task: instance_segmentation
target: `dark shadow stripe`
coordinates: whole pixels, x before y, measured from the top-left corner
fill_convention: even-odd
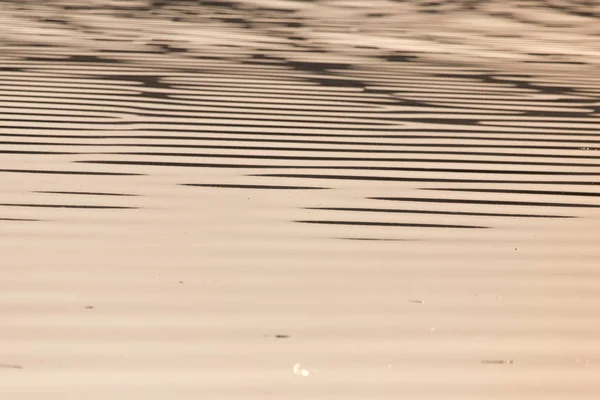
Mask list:
[[[399,126],[391,121],[384,123],[375,124],[372,122],[352,122],[316,121],[308,118],[304,120],[288,120],[269,118],[251,118],[241,117],[228,119],[234,119],[239,122],[233,123],[224,118],[213,118],[208,122],[166,121],[148,121],[149,124],[165,126],[196,127],[204,127],[225,126],[234,131],[237,128],[246,128],[250,127],[288,129],[295,126],[291,124],[294,123],[307,129],[316,129],[330,131],[338,131],[342,129],[350,129],[358,131],[370,131],[382,133],[388,132]],[[51,119],[37,120],[33,121],[26,118],[2,118],[0,121],[0,128],[15,128],[11,125],[3,125],[7,122],[30,123],[41,123],[57,125],[59,126],[35,126],[35,129],[48,130],[56,129],[69,131],[76,130],[80,130],[83,128],[77,126],[71,127],[70,126],[83,124],[86,122],[78,121],[70,122],[63,119]],[[99,125],[109,125],[117,129],[124,126],[127,127],[133,123],[129,120],[118,120],[108,119],[105,121],[97,121],[91,122],[88,129],[99,129],[103,130],[106,128],[95,128]],[[294,136],[302,136],[302,134],[291,134]],[[158,129],[154,128],[146,130],[153,131]],[[183,128],[178,131],[186,131]],[[244,123],[247,119],[248,123]]]
[[[465,148],[502,149],[545,150],[580,150],[584,147],[594,151],[600,149],[600,146],[596,147],[581,145],[562,146],[550,145],[546,146],[540,145],[524,145],[484,144],[452,143],[433,143],[423,142],[419,143],[411,142],[384,142],[380,141],[376,142],[378,136],[372,136],[373,142],[354,142],[326,141],[273,139],[275,140],[263,139],[241,138],[227,138],[228,141],[263,142],[280,143],[296,143],[309,144],[313,143],[328,144],[341,144],[359,146],[386,146],[404,148],[412,148],[416,147],[429,148],[457,148],[461,149]],[[231,134],[238,135],[249,135],[245,132],[231,132]],[[278,133],[273,136],[290,136],[290,135]],[[187,131],[192,134],[195,131]],[[358,136],[349,136],[353,138]],[[568,142],[573,144],[573,141]]]
[[[470,192],[485,193],[495,193],[518,194],[545,195],[573,196],[590,197],[600,197],[600,193],[590,192],[580,192],[558,191],[534,190],[501,189],[475,189],[453,188],[423,188],[420,190],[441,191]]]
[[[304,116],[309,117],[311,113],[329,113],[329,115],[318,115],[322,117],[335,117],[340,115],[335,111],[342,107],[347,109],[342,111],[343,115],[356,115],[362,119],[379,119],[383,117],[371,115],[373,113],[388,114],[392,119],[403,112],[387,111],[378,105],[358,106],[357,101],[345,102],[347,105],[323,105],[319,107],[289,108],[282,108],[276,104],[269,106],[267,102],[260,105],[247,104],[242,105],[231,105],[216,100],[216,104],[193,105],[197,107],[208,107],[211,114],[219,114],[228,115],[232,113],[247,114],[256,116],[269,115],[269,112],[276,111],[279,116]],[[101,113],[105,112],[127,116],[131,115],[149,117],[160,117],[183,118],[190,116],[176,113],[194,113],[192,108],[175,108],[174,105],[191,107],[189,103],[180,103],[174,100],[166,103],[155,101],[151,104],[169,106],[166,112],[161,113],[159,108],[135,106],[125,101],[114,100],[112,105],[101,104],[106,100],[99,99],[96,103],[83,100],[77,104],[81,106],[89,106],[90,108],[68,109],[79,112]],[[55,115],[63,115],[65,109],[57,106],[51,102],[44,102],[26,106],[33,110],[50,110],[60,112]],[[21,103],[25,101],[4,99],[3,108],[16,109],[24,109],[23,105],[14,105],[14,103]],[[3,97],[17,97],[10,94],[3,95]],[[11,114],[23,114],[10,111]],[[303,113],[307,114],[297,114],[293,112]],[[457,107],[463,110],[464,107]],[[348,107],[353,108],[348,111]],[[483,115],[478,113],[473,115]],[[45,103],[47,106],[40,105]],[[218,107],[220,110],[213,109]],[[283,113],[287,111],[292,113]]]
[[[531,60],[525,60],[522,62],[527,63],[546,64],[567,64],[572,65],[570,64],[580,65],[587,64],[583,62],[567,61],[551,61]]]
[[[353,157],[329,157],[307,156],[295,156],[261,155],[227,154],[203,153],[176,153],[154,152],[117,152],[113,153],[107,152],[99,153],[88,153],[98,155],[123,155],[177,157],[219,158],[248,159],[283,160],[325,161],[342,161],[365,162],[404,162],[427,163],[446,163],[469,164],[488,164],[511,165],[555,166],[586,167],[600,167],[600,164],[572,163],[544,162],[508,161],[486,160],[470,160],[466,159],[460,160],[434,159],[400,158],[375,158]]]
[[[210,119],[213,121],[207,122],[203,122],[199,117],[197,122],[181,121],[172,120],[154,121],[150,120],[148,123],[159,125],[186,126],[229,126],[234,129],[237,127],[247,127],[252,126],[266,128],[289,128],[290,123],[296,123],[301,126],[304,125],[309,128],[316,128],[326,130],[336,130],[340,129],[335,125],[345,125],[347,130],[349,125],[354,130],[372,130],[376,132],[386,132],[390,129],[380,129],[387,127],[391,128],[397,125],[393,120],[385,119],[382,123],[380,118],[376,122],[367,120],[346,122],[340,121],[334,121],[307,116],[303,118],[276,118],[279,114],[266,114],[262,115],[250,114],[243,115],[240,112],[238,115],[222,116],[224,117],[212,116],[204,119]],[[34,115],[43,115],[48,118],[32,120],[27,117],[31,114],[23,113],[21,118],[16,114],[11,114],[11,118],[0,118],[0,127],[10,127],[1,125],[6,122],[30,122],[53,124],[67,125],[67,127],[59,127],[55,129],[64,129],[71,130],[68,125],[86,123],[82,121],[70,122],[64,119],[64,116],[55,115],[55,119],[46,114],[32,114]],[[92,126],[100,124],[103,125],[126,126],[130,125],[132,121],[124,118],[120,119],[109,117],[102,117],[94,116],[91,118],[104,119],[91,122]],[[420,136],[420,138],[425,138],[425,136]],[[170,117],[167,113],[166,117]]]
[[[368,149],[322,148],[298,147],[242,146],[212,145],[157,144],[133,143],[83,143],[61,142],[28,142],[0,141],[0,144],[9,145],[25,145],[30,146],[34,145],[55,146],[82,146],[87,147],[91,146],[102,147],[138,147],[161,148],[204,149],[243,150],[276,151],[305,152],[303,151],[314,152],[351,153],[382,154],[414,154],[447,155],[484,156],[503,157],[542,158],[556,158],[600,160],[600,155],[596,156],[556,154],[522,153],[490,152],[464,151],[445,151],[401,150],[388,150]],[[184,140],[224,141],[239,142],[244,142],[249,141],[254,142],[254,140],[225,138],[193,137]],[[280,143],[295,142],[306,143],[305,141],[271,140],[263,140],[267,142]],[[586,166],[590,164],[565,164],[558,165],[573,166]],[[317,141],[310,141],[307,143],[322,144]],[[536,163],[535,165],[545,165]],[[408,161],[412,159],[404,159]],[[590,166],[598,166],[593,164]]]
[[[76,205],[54,204],[43,204],[7,203],[0,203],[0,206],[11,207],[21,207],[44,208],[59,208],[82,209],[139,209],[139,207],[115,206],[107,206],[85,205]]]
[[[518,131],[507,132],[501,129],[492,130],[495,126],[485,126],[486,130],[480,131],[461,129],[461,125],[454,125],[446,124],[445,128],[440,128],[423,130],[417,129],[403,129],[399,124],[395,130],[387,129],[374,129],[368,130],[379,134],[321,133],[309,132],[261,132],[260,136],[316,137],[336,138],[377,139],[381,140],[388,139],[428,139],[435,138],[475,140],[496,140],[555,141],[567,143],[575,141],[600,143],[598,140],[588,139],[600,137],[600,131],[594,133],[586,131],[579,133],[569,133],[570,128],[555,128],[558,130],[540,132]],[[235,124],[231,124],[232,131],[218,131],[202,130],[196,131],[187,129],[157,128],[150,126],[144,129],[145,131],[161,133],[150,137],[157,138],[179,138],[175,135],[164,136],[165,133],[202,133],[219,134],[225,136],[232,133],[240,135],[257,135],[253,132],[243,131],[235,132]],[[91,134],[91,138],[143,138],[150,135],[123,135]],[[203,126],[208,124],[186,123],[181,123],[174,121],[167,124],[160,121],[155,124],[168,125],[190,125]],[[86,135],[69,134],[60,136],[78,138],[86,138]],[[40,137],[52,137],[56,135],[48,134],[36,134],[31,136]],[[26,134],[10,133],[5,136],[30,136]],[[549,136],[566,137],[566,139],[545,139]],[[173,118],[190,118],[186,116],[176,117],[164,115]],[[540,129],[540,127],[533,126],[528,129]],[[516,136],[532,136],[525,139]],[[141,116],[136,113],[129,113],[135,116]],[[94,124],[102,124],[105,122],[97,122]],[[126,113],[119,111],[114,113]],[[406,119],[398,119],[403,122]],[[83,127],[75,130],[83,130]],[[486,136],[474,136],[476,135],[488,135]]]
[[[548,158],[562,158],[585,159],[600,160],[600,156],[584,156],[576,155],[517,153],[485,152],[463,152],[441,151],[397,150],[358,149],[321,148],[299,147],[279,147],[257,146],[237,146],[215,145],[174,145],[152,144],[135,144],[131,143],[123,144],[91,144],[73,144],[75,145],[115,147],[141,147],[164,148],[205,149],[230,150],[250,150],[267,151],[312,152],[355,153],[378,154],[415,154],[448,155],[491,156],[531,158],[529,157]],[[443,160],[421,159],[404,158],[402,159],[392,159],[397,161],[434,162],[460,162],[534,165],[571,166],[590,166],[595,167],[600,166],[600,164],[570,163],[553,163],[537,162],[478,160]],[[25,142],[19,144],[33,144]],[[207,138],[207,142],[213,139]],[[226,139],[232,141],[236,141],[233,139]],[[59,145],[69,145],[65,143]],[[215,140],[224,140],[220,138]]]
[[[303,127],[309,132],[286,132],[287,126],[259,126],[263,128],[280,128],[281,132],[249,132],[245,130],[236,131],[237,125],[228,125],[229,131],[218,131],[157,128],[148,127],[145,131],[155,132],[191,133],[228,135],[265,136],[278,136],[306,138],[331,138],[354,139],[373,139],[386,146],[429,146],[433,144],[426,142],[422,143],[382,142],[383,140],[396,139],[400,140],[411,139],[446,139],[450,140],[461,138],[468,140],[500,140],[504,138],[492,138],[482,137],[478,139],[472,136],[462,137],[456,137],[453,130],[437,130],[451,136],[432,136],[436,130],[430,130],[431,134],[421,136],[382,134],[388,132],[396,132],[401,129],[392,129],[360,128],[356,127],[348,128],[339,128]],[[540,148],[559,149],[579,147],[561,146],[521,145],[487,144],[455,144],[441,143],[435,145],[441,147],[479,147],[502,148],[527,148],[536,149]],[[325,133],[318,133],[310,132],[311,129],[341,131],[350,129],[354,131],[366,131],[379,133],[367,135],[363,134]],[[565,139],[556,141],[560,143],[593,143],[600,144],[600,141],[589,140]],[[526,141],[547,142],[542,139],[522,139]],[[583,132],[574,136],[586,136],[588,132]],[[518,137],[514,139],[507,138],[506,141],[519,141]],[[192,124],[196,126],[203,126],[212,124]],[[296,141],[304,142],[305,140],[296,139]],[[552,143],[553,139],[546,140]],[[539,129],[541,127],[533,127]]]
[[[18,218],[0,218],[0,221],[16,221],[31,222],[40,221],[42,220],[36,219]]]
[[[273,189],[296,190],[302,190],[325,189],[329,189],[322,187],[298,186],[287,186],[265,185],[241,185],[227,184],[180,184],[183,186],[208,187],[206,188],[223,188],[246,189]]]
[[[600,208],[600,205],[569,203],[530,202],[514,201],[486,200],[456,199],[443,199],[421,198],[387,197],[369,197],[369,199],[379,200],[396,201],[421,202],[432,203],[443,203],[466,204],[504,205],[519,206],[551,207],[562,207],[585,208]]]
[[[422,240],[414,239],[400,239],[378,238],[374,238],[354,237],[356,238],[350,237],[338,237],[334,239],[336,239],[340,240],[361,241],[378,241],[405,242],[421,241]]]
[[[346,175],[333,175],[301,174],[249,174],[246,176],[267,177],[277,177],[286,178],[309,179],[344,180],[375,181],[398,182],[420,182],[443,183],[482,183],[505,184],[521,184],[562,185],[585,185],[589,186],[600,185],[600,182],[572,181],[549,181],[505,180],[481,179],[466,179],[444,178],[418,178],[396,177],[370,176]]]
[[[576,172],[554,171],[533,171],[511,170],[460,169],[442,168],[414,168],[392,167],[354,166],[317,166],[295,165],[267,165],[233,164],[199,163],[172,162],[132,161],[93,160],[73,161],[79,163],[119,165],[136,165],[159,166],[192,167],[215,168],[256,168],[261,169],[266,168],[275,169],[308,169],[331,170],[361,170],[384,171],[419,172],[428,172],[480,174],[496,174],[500,175],[504,174],[521,175],[557,175],[580,176],[600,176],[600,172]]]
[[[536,123],[528,128],[543,129],[550,133],[561,134],[561,132],[565,130],[582,132],[579,134],[584,136],[587,132],[595,136],[599,131],[597,128],[598,121],[579,121],[575,122],[567,121],[546,121],[546,123],[562,123],[564,126],[558,126],[544,125],[544,121],[530,120],[524,120],[520,121],[516,120],[506,121],[502,121],[500,118],[494,121],[490,120],[486,120],[476,121],[476,123],[483,127],[491,127],[500,128],[504,127],[509,128],[517,126],[514,122],[523,122]],[[568,124],[574,125],[577,124],[585,124],[590,125],[585,127],[568,126]]]
[[[482,131],[474,131],[470,129],[465,129],[465,126],[473,126],[470,123],[460,124],[461,125],[448,124],[443,128],[437,128],[433,130],[427,129],[407,129],[406,132],[415,133],[419,133],[426,135],[431,132],[468,135],[469,138],[473,134],[496,135],[502,136],[509,135],[538,136],[554,136],[563,137],[580,136],[596,138],[600,136],[600,131],[596,130],[598,133],[570,133],[567,128],[556,128],[560,131],[526,131],[518,131],[514,130],[507,132],[501,128],[494,130],[495,126],[485,126],[486,130]],[[550,114],[560,114],[559,117],[562,117],[564,112],[573,112],[571,111],[561,111],[559,112],[550,112]],[[535,117],[539,114],[545,114],[545,112],[527,112],[530,114],[536,114]],[[532,127],[523,127],[526,129],[539,129],[539,127],[530,126]],[[590,103],[587,108],[593,109],[595,106]],[[585,112],[583,118],[589,117],[589,112]],[[541,121],[530,121],[523,120],[519,122],[543,122]],[[557,122],[551,120],[543,121],[544,122]],[[582,114],[580,111],[576,114]],[[567,117],[573,117],[572,114]],[[432,112],[424,112],[424,114]],[[454,111],[461,111],[460,110],[452,110]],[[514,126],[515,129],[519,127]],[[514,123],[516,120],[512,120]]]
[[[34,191],[34,193],[58,194],[73,195],[79,195],[102,196],[139,196],[134,194],[116,193],[112,193],[92,192],[88,192],[66,191]]]
[[[77,171],[56,171],[34,170],[10,169],[0,169],[0,172],[17,173],[47,174],[70,175],[85,175],[108,176],[142,176],[145,174],[131,173],[105,172],[99,172]]]
[[[52,155],[70,155],[77,154],[79,153],[71,152],[49,151],[42,151],[22,150],[0,150],[0,154],[31,154]],[[34,143],[29,143],[30,147],[32,145],[37,145]]]
[[[482,226],[462,225],[438,224],[405,223],[379,222],[353,221],[313,220],[297,220],[293,222],[315,224],[340,225],[363,226],[401,227],[430,228],[449,228],[472,229],[484,229],[489,227]]]
[[[367,208],[328,207],[309,207],[304,209],[313,210],[338,211],[361,212],[390,213],[422,214],[441,215],[471,216],[494,217],[505,217],[528,218],[576,218],[572,216],[544,215],[538,214],[525,214],[503,213],[493,213],[471,212],[445,211],[423,210],[399,209]]]
[[[26,137],[68,139],[140,139],[163,140],[199,140],[258,143],[279,143],[318,144],[337,145],[395,147],[430,147],[453,148],[471,148],[532,149],[539,150],[543,149],[558,150],[581,150],[583,146],[530,146],[516,145],[450,144],[412,143],[374,141],[370,142],[294,139],[267,139],[242,137],[238,138],[226,137],[216,137],[168,136],[133,135],[127,136],[103,135],[51,135],[29,134],[12,134],[1,134],[8,137]],[[289,136],[330,137],[384,139],[389,138],[386,136],[342,135],[307,134],[272,133],[266,132],[257,133],[243,132],[216,132],[185,130],[163,130],[159,132],[171,132],[195,134],[199,133],[206,134],[253,136]],[[589,150],[600,150],[590,146]],[[409,153],[413,150],[404,150]],[[154,129],[144,129],[150,131]]]
[[[280,168],[278,165],[258,165],[236,164],[226,164],[204,163],[194,163],[172,162],[163,162],[141,161],[123,161],[101,160],[84,160],[82,161],[73,161],[76,163],[98,164],[117,165],[144,166],[156,166],[187,167],[210,168],[259,168],[257,169],[266,168]]]
[[[578,137],[575,139],[571,138],[567,139],[531,138],[524,138],[511,136],[511,133],[504,132],[504,136],[500,137],[478,136],[462,136],[454,135],[452,130],[449,132],[432,130],[429,134],[417,135],[410,134],[402,135],[378,135],[374,136],[360,135],[343,135],[345,134],[333,135],[307,134],[306,136],[314,136],[318,137],[323,136],[330,136],[352,138],[363,138],[396,139],[407,140],[405,139],[418,140],[446,140],[453,141],[457,140],[466,141],[503,141],[522,142],[545,143],[571,143],[575,142],[596,145],[600,144],[600,140],[593,140],[586,138],[587,134],[572,135]],[[305,134],[293,133],[283,133],[278,135],[293,136],[302,136]],[[439,135],[435,133],[446,133],[446,135]],[[186,125],[178,123],[176,125]],[[161,125],[165,123],[160,122]],[[232,125],[234,128],[236,125]]]

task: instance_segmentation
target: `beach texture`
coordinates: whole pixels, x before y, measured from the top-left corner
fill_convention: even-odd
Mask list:
[[[0,400],[316,399],[321,400],[597,400],[600,396],[600,187],[600,3],[589,1],[303,1],[281,0],[216,1],[0,1]]]

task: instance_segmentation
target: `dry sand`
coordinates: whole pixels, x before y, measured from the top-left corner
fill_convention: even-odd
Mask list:
[[[144,1],[0,2],[0,400],[178,399],[334,399],[505,400],[599,399],[600,393],[599,201],[598,178],[600,26],[595,7],[581,2],[489,2],[470,10],[460,3],[327,1],[319,2],[254,0],[226,6],[172,2],[151,7]]]

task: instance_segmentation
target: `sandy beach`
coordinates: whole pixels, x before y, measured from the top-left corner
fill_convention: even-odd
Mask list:
[[[600,6],[584,1],[301,1],[297,0],[197,1],[0,1],[0,400],[368,399],[373,400],[597,400],[600,395],[600,246],[600,99]]]

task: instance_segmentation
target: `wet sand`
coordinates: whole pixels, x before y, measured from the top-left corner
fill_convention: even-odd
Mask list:
[[[597,6],[568,1],[453,3],[330,1],[314,2],[259,0],[236,3],[207,2],[83,1],[0,2],[0,247],[1,261],[0,398],[13,400],[130,399],[515,399],[598,399],[600,363],[598,274],[600,223],[599,157],[600,31]]]

